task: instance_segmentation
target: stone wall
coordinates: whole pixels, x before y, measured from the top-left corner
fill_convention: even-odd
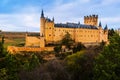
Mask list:
[[[12,46],[8,46],[7,51],[11,54],[16,54],[22,52],[35,52],[48,51],[53,51],[54,49],[54,47],[48,47],[42,48],[28,47],[18,47]]]
[[[40,38],[39,37],[31,36],[26,36],[26,41],[25,46],[31,46],[32,47],[33,46],[40,47]]]

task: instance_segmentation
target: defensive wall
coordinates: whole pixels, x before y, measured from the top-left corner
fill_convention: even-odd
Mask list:
[[[7,51],[12,54],[18,54],[16,53],[25,52],[23,51],[28,52],[35,52],[48,51],[53,51],[54,49],[54,47],[47,47],[43,48],[35,47],[20,47],[12,46],[8,46]]]

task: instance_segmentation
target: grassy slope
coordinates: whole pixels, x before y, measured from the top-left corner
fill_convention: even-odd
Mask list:
[[[21,38],[17,39],[5,39],[4,47],[6,50],[8,46],[19,46],[20,44],[24,44],[25,43],[25,39]]]

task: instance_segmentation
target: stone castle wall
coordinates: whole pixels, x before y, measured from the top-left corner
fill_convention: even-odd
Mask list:
[[[39,47],[40,45],[40,38],[38,37],[30,36],[26,36],[26,42],[25,46],[34,46]]]
[[[48,51],[53,51],[54,49],[54,47],[49,47],[41,48],[29,47],[20,47],[12,46],[8,46],[7,51],[12,54],[16,54],[20,52],[35,52]]]

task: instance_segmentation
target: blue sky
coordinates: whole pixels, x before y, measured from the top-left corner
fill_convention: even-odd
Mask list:
[[[45,16],[50,18],[54,17],[55,19],[55,23],[61,23],[72,22],[77,23],[80,21],[82,24],[84,16],[89,15],[95,14],[99,15],[99,21],[101,21],[103,28],[107,24],[109,28],[113,28],[115,29],[120,28],[120,0],[0,0],[0,29],[1,29],[4,31],[35,31],[39,32],[40,30],[40,19],[41,9],[44,9],[44,12]]]

